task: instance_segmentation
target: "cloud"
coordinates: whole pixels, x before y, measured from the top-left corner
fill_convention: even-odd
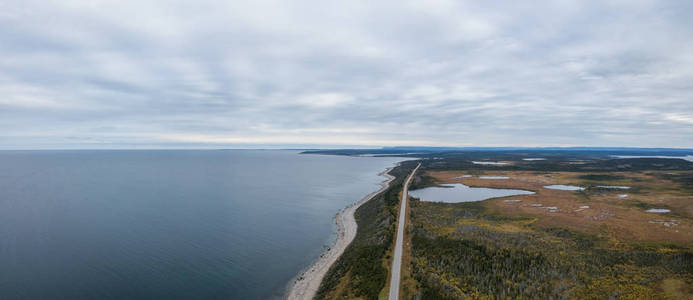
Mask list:
[[[557,1],[508,3],[504,1],[351,1],[340,3],[317,1],[262,1],[247,2],[189,1],[5,1],[0,10],[0,148],[107,148],[228,147],[252,145],[387,145],[406,144],[480,146],[590,145],[595,146],[654,146],[693,147],[693,104],[693,22],[687,14],[693,7],[690,1]]]
[[[321,108],[328,107],[332,107],[345,104],[349,102],[353,101],[353,99],[350,95],[346,94],[338,93],[320,93],[318,94],[312,94],[298,97],[296,100],[297,103],[310,107],[316,107]]]

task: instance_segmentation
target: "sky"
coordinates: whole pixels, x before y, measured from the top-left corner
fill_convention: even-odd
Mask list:
[[[264,1],[66,1],[0,0],[0,149],[77,149],[363,147],[406,145],[429,146],[571,146],[693,147],[693,1],[452,1],[436,0],[414,1]]]

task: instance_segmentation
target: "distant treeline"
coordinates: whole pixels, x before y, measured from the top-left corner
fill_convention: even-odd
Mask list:
[[[541,149],[503,150],[447,151],[425,151],[413,152],[409,150],[383,148],[385,149],[352,149],[330,150],[314,150],[302,152],[308,154],[389,156],[397,156],[419,158],[423,160],[422,167],[433,170],[504,170],[511,171],[515,170],[544,171],[593,171],[597,172],[616,171],[667,170],[693,170],[693,162],[676,158],[615,158],[614,155],[659,155],[678,156],[693,155],[693,150],[686,149],[678,150],[653,150],[649,149],[635,150],[548,150]],[[473,161],[513,161],[513,164],[505,165],[490,165],[474,164]],[[541,158],[545,160],[522,160],[529,158]]]
[[[315,149],[303,151],[307,154],[353,155],[397,156],[423,157],[452,157],[481,158],[486,157],[496,159],[510,159],[539,157],[565,159],[606,158],[613,156],[680,156],[693,155],[693,149],[659,148],[631,148],[613,147],[609,148],[591,147],[570,147],[564,148],[556,147],[532,148],[510,147],[396,147],[385,147],[377,149]]]
[[[472,170],[491,171],[495,170],[508,171],[555,171],[578,172],[605,172],[622,171],[673,170],[693,170],[693,162],[681,159],[657,158],[633,158],[611,159],[599,159],[584,161],[576,161],[556,158],[538,161],[516,161],[512,164],[506,165],[485,165],[472,163],[472,160],[478,160],[467,157],[449,157],[444,159],[427,159],[423,160],[422,167],[429,170]],[[485,156],[484,160],[494,160]]]

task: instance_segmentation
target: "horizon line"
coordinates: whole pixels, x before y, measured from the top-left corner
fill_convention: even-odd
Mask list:
[[[440,150],[444,151],[448,150],[452,151],[459,150],[560,150],[583,150],[587,151],[592,150],[634,150],[671,151],[693,151],[693,148],[685,147],[646,147],[628,146],[624,147],[618,146],[458,146],[396,146],[332,147],[279,147],[275,148],[269,147],[235,148],[222,147],[218,148],[205,147],[195,148],[188,147],[184,148],[159,148],[155,147],[149,148],[53,148],[13,148],[4,149],[0,148],[0,151],[119,151],[141,151],[164,150],[176,151],[187,150],[209,150],[213,151],[236,150],[300,150],[304,151],[317,150],[411,150],[415,149],[428,150]]]

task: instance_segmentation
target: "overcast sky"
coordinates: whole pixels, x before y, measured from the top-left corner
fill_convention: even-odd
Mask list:
[[[285,1],[65,1],[0,0],[0,149],[89,148],[342,147],[408,145],[455,146],[608,146],[693,147],[693,1],[430,1]]]

